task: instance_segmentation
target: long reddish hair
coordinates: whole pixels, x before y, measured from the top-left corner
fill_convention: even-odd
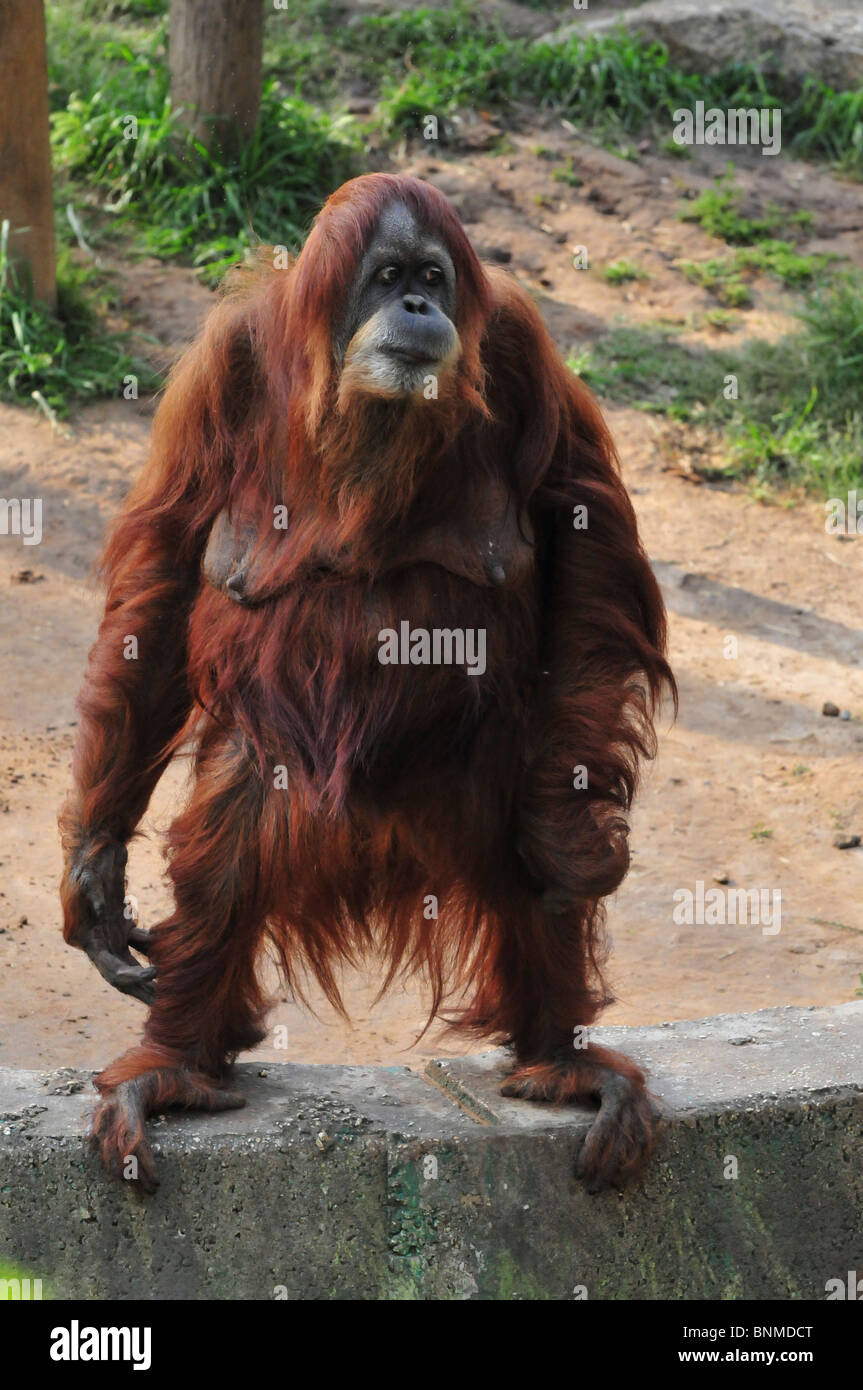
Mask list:
[[[264,763],[284,747],[301,746],[286,823],[258,804],[256,884],[268,880],[269,932],[295,989],[305,964],[340,1007],[336,967],[379,940],[388,956],[387,981],[401,968],[428,971],[434,1014],[452,983],[470,987],[459,1022],[504,1041],[509,1020],[535,1017],[536,1042],[591,1020],[609,995],[601,977],[603,898],[621,882],[628,864],[626,814],[636,788],[639,761],[653,752],[653,719],[661,690],[674,682],[665,659],[664,611],[599,407],[584,384],[565,367],[530,297],[510,275],[482,268],[449,202],[429,184],[403,175],[373,174],[351,181],[327,200],[297,261],[279,271],[266,256],[235,276],[199,338],[174,370],[156,418],[150,462],[111,534],[103,561],[109,589],[106,619],[155,605],[188,626],[178,664],[198,703],[184,729],[170,729],[173,748],[197,726],[204,763],[226,727],[237,728]],[[476,743],[466,743],[463,805],[429,772],[428,815],[374,814],[360,836],[347,811],[351,776],[413,723],[434,751],[429,694],[396,670],[388,702],[374,697],[356,635],[363,622],[363,585],[339,593],[323,629],[302,581],[274,605],[251,611],[234,607],[199,580],[201,555],[214,517],[224,508],[259,516],[273,550],[269,567],[299,577],[324,527],[370,579],[386,553],[393,529],[470,508],[473,491],[489,476],[503,477],[533,520],[540,578],[510,597],[493,685],[495,706],[508,712],[502,727],[475,689]],[[346,421],[336,419],[332,324],[383,207],[398,199],[446,242],[456,268],[460,362],[450,397],[435,403],[372,402]],[[553,999],[524,999],[513,951],[566,975]],[[84,823],[126,827],[109,779],[89,785],[79,808]],[[110,695],[107,669],[92,680],[89,712],[97,728],[107,700],[138,699],[120,660]],[[574,903],[551,930],[536,893],[550,880],[563,886]],[[292,513],[289,559],[272,542],[271,507],[284,501]],[[501,631],[498,594],[477,591],[472,612],[477,624]],[[286,651],[311,713],[301,719],[283,692]],[[518,825],[524,865],[501,862],[495,846]],[[351,456],[366,439],[378,445],[373,474],[350,472]],[[441,914],[430,931],[421,906],[431,880],[438,885]],[[398,849],[414,854],[423,871],[392,876]],[[401,601],[427,600],[426,579],[407,577]],[[106,749],[91,741],[78,755],[78,766],[104,764]],[[588,766],[589,790],[574,798],[570,768]],[[589,528],[574,533],[570,518],[579,504],[588,508]],[[322,493],[321,475],[334,464],[347,469]]]

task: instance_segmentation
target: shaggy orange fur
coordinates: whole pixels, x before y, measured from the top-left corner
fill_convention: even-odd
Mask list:
[[[219,1087],[232,1056],[262,1038],[265,1007],[255,965],[266,941],[275,948],[289,983],[298,993],[309,970],[338,1009],[337,967],[379,947],[387,958],[383,988],[401,971],[423,971],[430,982],[430,1013],[475,1036],[512,1047],[515,1067],[506,1092],[546,1100],[603,1099],[582,1165],[593,1186],[633,1175],[653,1141],[654,1121],[638,1067],[600,1048],[573,1048],[573,1029],[591,1023],[610,997],[601,977],[603,901],[628,869],[627,818],[641,758],[653,753],[655,701],[672,678],[664,656],[664,613],[605,424],[593,396],[561,360],[530,298],[509,275],[481,267],[449,203],[429,185],[400,175],[370,175],[347,184],[331,197],[292,268],[241,273],[173,374],[155,421],[151,461],[114,527],[106,552],[107,605],[82,694],[74,793],[61,818],[66,854],[79,868],[64,879],[65,939],[81,939],[80,866],[131,837],[166,762],[185,740],[194,740],[196,780],[189,804],[169,830],[168,855],[176,909],[152,934],[158,989],[141,1044],[102,1071],[94,1138],[110,1168],[138,1154],[143,1187],[156,1183],[142,1118],[172,1103],[214,1108],[241,1101]],[[459,357],[436,400],[388,400],[340,391],[330,332],[382,209],[398,199],[445,241],[457,270]],[[501,587],[475,582],[446,563],[446,540],[504,494],[518,519],[528,558]],[[408,619],[413,628],[483,628],[488,646],[485,674],[472,678],[459,666],[380,665],[375,635]],[[201,577],[202,557],[214,519],[222,511],[255,519],[258,603],[239,607]],[[272,527],[277,506],[287,506],[288,532]],[[137,661],[124,658],[127,635],[138,638]],[[587,769],[587,787],[574,789],[573,768]]]

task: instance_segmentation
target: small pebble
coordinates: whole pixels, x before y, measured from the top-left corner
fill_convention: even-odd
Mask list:
[[[827,701],[823,703],[822,711],[822,715],[826,717],[838,717],[840,713],[839,708],[832,701]]]

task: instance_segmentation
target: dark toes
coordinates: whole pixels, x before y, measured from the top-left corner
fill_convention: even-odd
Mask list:
[[[622,1187],[637,1177],[654,1146],[659,1116],[642,1083],[601,1064],[577,1064],[552,1061],[517,1067],[500,1086],[500,1093],[506,1097],[537,1102],[589,1104],[599,1099],[600,1105],[584,1143],[576,1168],[577,1175],[584,1179],[589,1191],[597,1192],[610,1186]]]
[[[530,1081],[526,1078],[519,1078],[517,1076],[502,1083],[499,1089],[499,1093],[503,1096],[509,1098],[514,1098],[525,1099],[529,1098],[530,1088]]]
[[[586,1138],[576,1166],[577,1176],[583,1179],[589,1192],[599,1192],[613,1186],[622,1187],[637,1178],[654,1145],[658,1114],[646,1094],[639,1088],[631,1087],[622,1098],[604,1101]]]
[[[146,1116],[170,1109],[185,1109],[219,1112],[246,1106],[246,1097],[239,1092],[226,1089],[213,1079],[183,1068],[166,1068],[142,1072],[133,1079],[122,1082],[106,1092],[93,1113],[88,1135],[91,1148],[96,1151],[111,1174],[130,1183],[141,1193],[153,1193],[159,1184],[155,1161],[146,1137]]]
[[[148,1194],[154,1192],[159,1184],[153,1156],[146,1137],[143,1114],[136,1097],[135,1082],[126,1082],[99,1102],[93,1114],[88,1134],[91,1149],[98,1153],[105,1167],[114,1177],[131,1183],[136,1189]]]
[[[558,1098],[549,1092],[547,1088],[538,1077],[517,1072],[501,1084],[499,1092],[503,1097],[554,1103]]]

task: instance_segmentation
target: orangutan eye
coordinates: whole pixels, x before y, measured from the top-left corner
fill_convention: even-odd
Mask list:
[[[439,283],[443,278],[443,273],[440,267],[432,264],[424,268],[422,274],[422,278],[425,283],[429,285],[433,285]]]
[[[399,268],[395,265],[388,265],[377,272],[376,277],[377,282],[383,285],[390,286],[396,284],[400,275]]]

